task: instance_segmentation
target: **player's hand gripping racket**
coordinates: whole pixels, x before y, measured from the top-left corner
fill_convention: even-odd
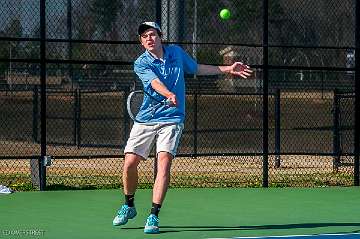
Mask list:
[[[171,107],[172,105],[170,100],[168,99],[160,100],[152,96],[148,93],[142,90],[135,90],[130,93],[127,98],[127,110],[130,117],[134,122],[141,123],[145,123],[151,120],[155,114],[158,109],[162,106]],[[147,115],[147,117],[137,117],[142,105],[144,98],[145,95],[151,98],[152,102],[151,104],[150,115]]]

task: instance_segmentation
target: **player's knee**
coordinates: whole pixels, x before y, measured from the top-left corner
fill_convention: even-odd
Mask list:
[[[140,161],[141,157],[137,155],[133,154],[126,154],[125,158],[124,169],[125,170],[127,171],[136,169]]]
[[[171,163],[171,162],[174,157],[171,153],[165,151],[162,151],[158,152],[157,156],[158,160],[159,160],[163,161],[167,163]]]

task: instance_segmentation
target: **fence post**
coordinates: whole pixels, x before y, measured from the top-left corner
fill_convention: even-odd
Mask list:
[[[67,21],[66,25],[67,29],[67,36],[68,40],[70,40],[67,47],[68,47],[67,52],[67,56],[69,60],[72,60],[73,56],[73,45],[72,41],[71,41],[73,37],[72,22],[72,0],[67,0],[67,11],[66,9],[67,17]],[[73,83],[74,74],[73,70],[73,66],[74,65],[70,64],[68,66],[68,77],[71,82],[71,86],[73,87],[74,81]]]
[[[355,119],[354,140],[354,186],[359,186],[359,164],[360,142],[360,5],[359,1],[356,1],[356,11],[355,16],[356,14],[355,31],[355,43],[356,47],[355,54]]]
[[[268,187],[268,137],[269,133],[268,114],[269,107],[268,104],[268,66],[268,9],[268,0],[263,0],[263,150],[262,154],[263,160],[263,172],[262,187]]]
[[[281,165],[281,158],[280,154],[281,148],[281,111],[280,106],[281,108],[280,95],[280,89],[277,89],[275,93],[275,168],[279,168]]]
[[[333,169],[336,173],[338,171],[338,167],[340,166],[340,121],[340,111],[338,90],[336,89],[334,90],[333,109]]]
[[[75,91],[75,110],[76,108],[75,115],[75,120],[76,128],[75,126],[76,134],[76,145],[79,149],[81,145],[81,93],[80,89],[77,88]]]
[[[156,0],[156,7],[155,5],[156,11],[156,21],[162,28],[161,24],[162,12],[162,0]]]
[[[32,104],[33,108],[32,121],[33,130],[32,135],[33,141],[34,143],[38,143],[38,88],[39,87],[35,86],[33,88],[33,97]]]
[[[40,114],[41,122],[41,130],[40,147],[41,155],[39,158],[39,169],[40,187],[40,191],[46,190],[46,167],[43,160],[47,153],[47,142],[46,135],[47,137],[46,126],[46,104],[47,100],[46,87],[46,32],[46,0],[40,0],[40,77],[41,99],[40,106],[41,110]]]
[[[33,98],[32,102],[33,110],[32,119],[33,129],[32,136],[34,144],[39,142],[38,135],[38,87],[35,85],[33,88]],[[40,185],[40,173],[39,168],[40,170],[39,162],[40,162],[38,158],[33,158],[31,159],[30,160],[30,167],[31,181],[33,186],[39,187]]]
[[[193,132],[193,154],[196,156],[198,152],[198,147],[197,142],[198,142],[197,138],[198,134],[198,120],[197,116],[198,108],[198,96],[197,89],[194,95],[194,108],[193,115],[194,119]]]
[[[78,126],[77,117],[78,117],[77,114],[78,108],[77,110],[78,106],[78,99],[77,90],[74,90],[73,93],[74,99],[73,112],[74,122],[73,139],[73,145],[77,146],[77,130]]]
[[[166,16],[161,18],[161,28],[163,33],[163,37],[165,40],[174,42],[181,41],[184,37],[184,20],[183,22],[184,16],[184,1],[178,0],[169,0],[167,1],[161,1],[161,16]],[[157,11],[160,10],[159,2],[157,2],[156,9]],[[158,19],[159,17],[157,14],[156,18]],[[170,15],[171,13],[171,17],[167,17]]]

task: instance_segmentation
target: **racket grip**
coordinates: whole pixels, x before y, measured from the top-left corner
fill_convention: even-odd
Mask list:
[[[165,102],[166,107],[167,106],[171,106],[172,104],[171,100],[170,99],[166,99]]]

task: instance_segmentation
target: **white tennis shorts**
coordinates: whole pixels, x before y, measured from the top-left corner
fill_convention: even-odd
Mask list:
[[[163,152],[167,152],[171,154],[175,157],[176,153],[179,143],[184,125],[183,123],[160,123],[152,125],[148,125],[136,123],[134,123],[128,140],[125,148],[124,153],[134,153],[146,159],[148,158],[150,151],[156,139],[156,153]]]

